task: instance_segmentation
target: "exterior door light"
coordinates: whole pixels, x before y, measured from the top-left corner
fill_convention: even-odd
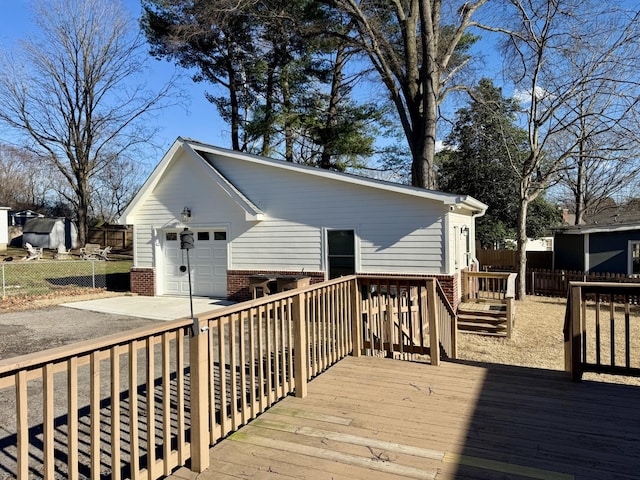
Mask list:
[[[188,207],[186,205],[183,209],[182,213],[181,211],[182,222],[185,223],[185,224],[190,222],[191,218],[191,209]]]

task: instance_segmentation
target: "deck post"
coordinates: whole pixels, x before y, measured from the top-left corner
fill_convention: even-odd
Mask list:
[[[351,324],[352,346],[352,356],[359,357],[362,355],[362,344],[363,340],[362,333],[363,329],[361,309],[362,300],[360,295],[359,284],[357,277],[354,277],[353,281],[351,284]]]
[[[427,279],[426,285],[427,291],[427,306],[430,340],[430,357],[432,365],[437,366],[440,364],[439,329],[438,309],[436,303],[436,279]]]
[[[192,333],[189,341],[190,351],[190,378],[191,438],[191,470],[200,473],[209,467],[209,440],[208,369],[208,331],[200,331],[196,334]]]
[[[580,381],[582,377],[582,337],[583,333],[582,312],[582,288],[578,286],[570,286],[570,299],[571,303],[570,332],[571,360],[571,376],[573,381]]]
[[[309,346],[307,343],[307,324],[305,316],[305,310],[304,293],[296,295],[293,299],[294,344],[294,368],[295,390],[295,396],[299,398],[305,398],[307,395],[307,387],[309,356]]]

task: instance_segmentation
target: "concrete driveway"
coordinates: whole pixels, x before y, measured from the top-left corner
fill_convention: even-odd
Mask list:
[[[60,304],[59,306],[89,311],[117,315],[131,316],[148,319],[167,321],[191,316],[190,302],[188,297],[180,297],[160,296],[156,297],[140,296],[120,296],[116,297]],[[193,297],[193,311],[194,315],[231,305],[235,303],[226,300],[203,297]]]

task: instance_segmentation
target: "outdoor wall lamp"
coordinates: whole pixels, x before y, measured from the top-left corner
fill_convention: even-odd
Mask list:
[[[182,213],[181,211],[182,222],[184,223],[188,223],[191,219],[191,210],[189,207],[185,206],[183,209]]]

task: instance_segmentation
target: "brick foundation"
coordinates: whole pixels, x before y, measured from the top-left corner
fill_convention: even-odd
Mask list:
[[[143,296],[155,296],[155,269],[151,268],[139,268],[133,267],[130,271],[131,292]]]
[[[289,276],[301,275],[301,271],[275,271],[253,270],[229,270],[227,273],[227,299],[239,302],[252,299],[252,295],[249,288],[249,277],[253,275],[264,275]],[[325,281],[325,274],[322,272],[304,272],[305,276],[311,277],[311,284],[319,283]]]

